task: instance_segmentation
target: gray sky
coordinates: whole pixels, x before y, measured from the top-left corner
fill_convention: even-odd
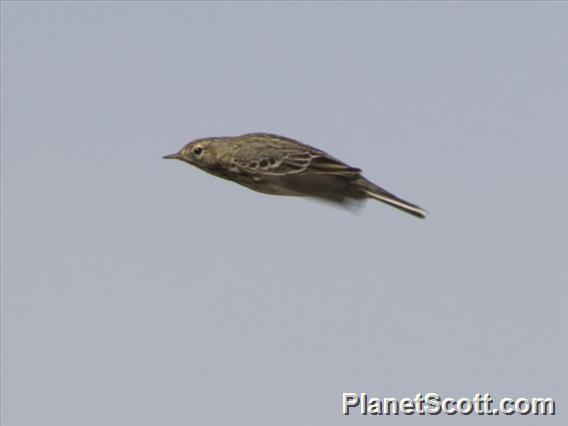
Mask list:
[[[269,3],[2,3],[2,132],[2,426],[208,425],[456,424],[472,424],[482,419],[444,416],[372,418],[340,415],[341,392],[363,392],[382,397],[405,397],[428,392],[459,398],[489,391],[494,398],[546,396],[558,399],[560,414],[545,424],[565,424],[568,375],[566,332],[568,228],[568,124],[568,5],[564,3]],[[273,131],[312,144],[364,170],[369,179],[432,212],[424,222],[372,201],[358,215],[304,199],[263,196],[180,163],[160,159],[196,137],[240,134],[255,131]],[[484,417],[484,424],[511,424],[517,417]]]

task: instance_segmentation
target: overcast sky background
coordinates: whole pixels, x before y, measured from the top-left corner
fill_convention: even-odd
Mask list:
[[[381,397],[408,397],[427,392],[458,398],[488,392],[495,397],[556,397],[560,415],[529,423],[566,424],[568,369],[567,321],[568,187],[568,3],[220,3],[2,2],[2,127],[2,426],[187,425],[475,424],[512,424],[518,417],[439,416],[383,418],[341,415],[341,392],[362,392]],[[236,134],[273,131],[318,147],[363,170],[369,179],[432,212],[424,222],[373,201],[357,214],[304,199],[267,196],[208,175],[183,163],[161,160],[193,138]]]

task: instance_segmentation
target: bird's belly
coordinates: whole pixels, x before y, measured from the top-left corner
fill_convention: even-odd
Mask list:
[[[288,187],[285,183],[281,181],[280,177],[251,175],[245,174],[240,174],[237,176],[234,175],[230,176],[223,176],[223,177],[257,192],[273,195],[280,195],[295,196],[306,195],[303,193],[293,188]]]
[[[305,195],[305,194],[287,187],[281,185],[281,184],[270,182],[264,182],[250,181],[248,182],[238,182],[242,185],[248,187],[248,188],[258,192],[272,195],[295,196]]]

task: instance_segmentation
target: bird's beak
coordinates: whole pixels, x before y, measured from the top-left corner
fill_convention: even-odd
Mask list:
[[[163,159],[181,159],[181,156],[179,152],[177,153],[176,153],[164,156]]]

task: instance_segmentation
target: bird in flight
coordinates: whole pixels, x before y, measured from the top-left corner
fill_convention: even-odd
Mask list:
[[[165,159],[177,159],[197,167],[215,176],[232,181],[256,191],[274,195],[309,196],[344,205],[354,201],[360,201],[370,198],[378,200],[419,218],[424,218],[428,212],[418,206],[400,198],[373,183],[364,177],[361,170],[346,164],[323,151],[289,138],[269,133],[251,133],[233,137],[213,137],[197,139],[188,143],[177,153],[164,156]]]

